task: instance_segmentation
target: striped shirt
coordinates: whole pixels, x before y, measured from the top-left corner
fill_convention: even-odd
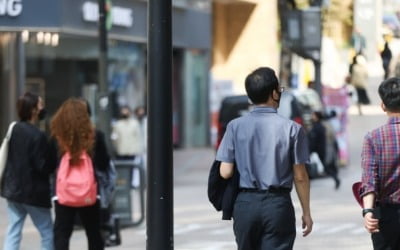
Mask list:
[[[400,204],[400,117],[390,117],[386,124],[368,133],[367,134],[364,139],[361,157],[362,157],[362,162],[361,160],[363,170],[362,177],[362,186],[361,197],[373,191],[381,204]]]

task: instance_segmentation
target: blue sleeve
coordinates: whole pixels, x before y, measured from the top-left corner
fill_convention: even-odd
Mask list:
[[[293,154],[294,164],[304,164],[308,162],[309,160],[309,148],[306,133],[303,127],[300,127],[294,141],[294,147]]]
[[[230,163],[234,163],[235,158],[234,155],[235,153],[234,148],[233,127],[231,122],[227,124],[227,128],[220,145],[217,152],[216,159],[218,161]]]

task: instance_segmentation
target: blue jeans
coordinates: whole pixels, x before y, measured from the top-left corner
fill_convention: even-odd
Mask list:
[[[8,215],[9,223],[6,234],[4,244],[4,250],[19,250],[20,247],[21,235],[25,219],[28,213],[32,221],[38,230],[41,236],[41,250],[54,250],[53,241],[53,228],[50,208],[46,208],[28,205],[8,200]]]

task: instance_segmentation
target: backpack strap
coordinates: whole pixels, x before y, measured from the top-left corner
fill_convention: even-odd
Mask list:
[[[8,140],[6,141],[10,140],[10,139],[13,129],[17,122],[15,121],[14,121],[10,123],[8,130],[5,137],[5,140]]]

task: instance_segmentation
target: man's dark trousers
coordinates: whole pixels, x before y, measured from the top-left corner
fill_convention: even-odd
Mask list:
[[[379,207],[380,211],[380,216],[379,223],[380,233],[374,233],[371,235],[373,243],[374,250],[400,250],[400,205],[382,205]]]
[[[291,199],[289,192],[247,191],[241,191],[236,200],[233,213],[235,238],[238,246],[238,250],[292,250],[296,234],[295,221],[295,214]]]

